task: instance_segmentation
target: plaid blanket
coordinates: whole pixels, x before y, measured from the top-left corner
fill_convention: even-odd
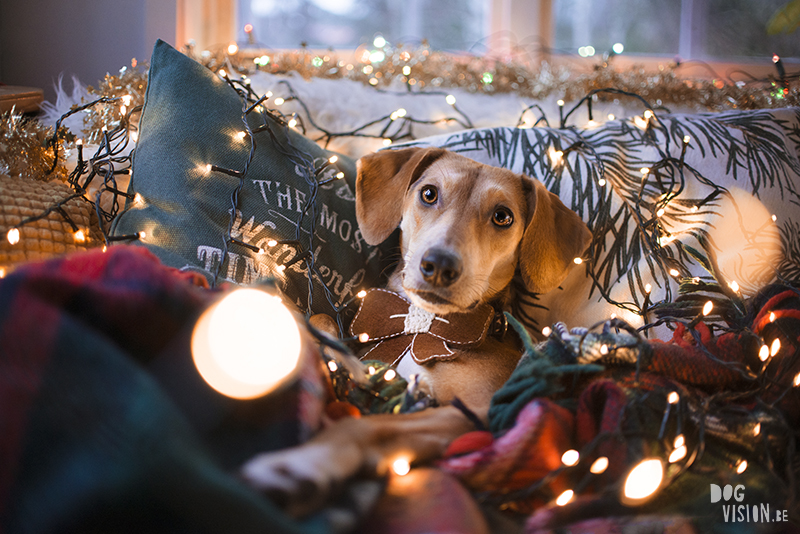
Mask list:
[[[329,524],[320,516],[301,523],[290,520],[272,503],[242,484],[229,471],[254,453],[296,444],[298,435],[296,396],[292,392],[247,403],[226,398],[207,387],[194,369],[189,350],[192,327],[201,312],[217,295],[199,285],[198,280],[161,265],[155,257],[141,248],[120,246],[22,267],[0,281],[0,533],[107,532],[328,532]]]

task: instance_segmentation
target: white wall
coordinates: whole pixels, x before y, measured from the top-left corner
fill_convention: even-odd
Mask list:
[[[160,38],[175,45],[176,23],[176,0],[0,0],[0,83],[38,87],[45,90],[45,99],[53,102],[55,95],[53,84],[61,73],[68,77],[74,74],[85,84],[96,84],[108,72],[116,73],[122,66],[130,66],[132,57],[142,62],[148,60],[156,39]]]

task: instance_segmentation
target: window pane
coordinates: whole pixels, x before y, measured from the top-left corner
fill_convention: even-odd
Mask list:
[[[770,17],[789,0],[709,0],[700,3],[701,9],[705,6],[706,12],[700,15],[706,20],[704,25],[708,31],[704,32],[704,40],[698,39],[697,57],[719,58],[723,57],[738,56],[742,57],[753,56],[770,57],[774,54],[784,57],[800,57],[800,32],[796,31],[790,35],[768,36],[766,30]]]
[[[304,43],[311,47],[352,48],[366,42],[371,42],[376,34],[381,34],[391,43],[419,43],[426,38],[433,48],[445,50],[450,49],[465,50],[483,37],[483,0],[239,0],[239,29],[248,23],[253,24],[255,37],[261,45],[273,48],[295,48]]]

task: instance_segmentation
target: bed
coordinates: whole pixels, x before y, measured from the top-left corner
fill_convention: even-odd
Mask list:
[[[11,115],[2,117],[6,146],[0,153],[0,274],[0,525],[7,532],[151,531],[156,532],[685,532],[796,531],[798,523],[796,431],[800,410],[798,243],[800,112],[796,82],[779,80],[767,88],[705,85],[666,74],[634,94],[612,67],[591,79],[567,79],[557,71],[539,72],[537,80],[563,80],[558,93],[537,92],[516,65],[482,64],[421,50],[387,49],[395,67],[344,61],[302,50],[247,59],[248,77],[237,75],[241,57],[190,57],[159,41],[148,68],[130,67],[49,113],[55,129]],[[308,349],[293,373],[272,392],[248,399],[226,396],[211,388],[196,369],[191,350],[193,330],[205,312],[241,284],[279,291],[296,311],[301,331],[311,329],[302,318],[322,312],[335,318],[344,338],[362,290],[379,285],[397,247],[396,239],[371,247],[360,236],[354,210],[355,161],[369,151],[396,146],[436,146],[538,178],[584,219],[594,235],[590,249],[576,262],[594,282],[590,298],[608,310],[595,324],[537,323],[537,296],[521,298],[508,317],[524,342],[525,355],[509,381],[494,397],[489,427],[464,435],[433,465],[415,465],[408,474],[356,478],[312,512],[293,518],[276,502],[249,489],[236,475],[237,466],[259,452],[295,446],[317,431],[323,418],[418,410],[428,406],[411,385],[380,366],[358,370],[337,361],[329,347]],[[657,88],[693,87],[698,98],[674,114]],[[448,88],[446,76],[424,76],[447,70],[459,84]],[[304,334],[305,345],[316,347],[321,339]],[[498,91],[516,82],[518,93]],[[543,332],[538,343],[525,332]]]

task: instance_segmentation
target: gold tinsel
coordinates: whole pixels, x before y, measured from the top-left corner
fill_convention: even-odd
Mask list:
[[[49,144],[53,134],[53,129],[43,125],[38,121],[16,114],[13,111],[0,115],[0,173],[15,177],[48,181],[54,178],[62,180],[66,179],[67,171],[63,163],[63,148],[60,140],[55,147],[59,152],[59,163],[53,173],[50,173],[53,165],[53,150]]]
[[[85,142],[89,144],[98,144],[103,134],[101,129],[105,126],[109,131],[117,128],[124,119],[135,126],[137,114],[131,113],[138,107],[144,104],[147,81],[147,70],[134,59],[130,68],[124,66],[117,75],[106,74],[104,78],[97,87],[87,86],[87,92],[96,99],[103,97],[120,99],[113,102],[95,105],[85,111],[83,135],[85,136]],[[131,98],[122,100],[126,96]]]

